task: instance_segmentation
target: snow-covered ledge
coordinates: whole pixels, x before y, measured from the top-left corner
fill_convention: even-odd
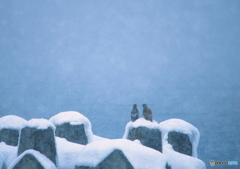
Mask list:
[[[94,140],[92,130],[91,124],[88,118],[85,117],[85,116],[78,112],[74,111],[68,111],[64,112],[61,112],[50,118],[49,121],[53,123],[56,127],[59,126],[66,124],[75,125],[82,125],[84,126],[84,130],[87,137],[87,139],[89,143],[93,141]]]
[[[163,146],[167,144],[168,144],[168,133],[172,131],[174,131],[186,134],[189,138],[192,144],[192,156],[197,158],[197,149],[200,137],[200,133],[199,133],[198,129],[191,124],[183,120],[179,119],[171,119],[164,121],[160,123],[159,122],[159,127],[162,132]]]

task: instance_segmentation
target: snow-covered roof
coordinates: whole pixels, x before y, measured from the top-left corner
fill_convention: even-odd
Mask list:
[[[78,159],[76,164],[79,166],[87,166],[94,167],[96,166],[102,161],[111,153],[115,150],[117,149],[122,151],[128,160],[134,168],[141,169],[165,169],[165,167],[167,160],[166,156],[159,152],[150,148],[146,147],[125,139],[114,139],[116,140],[111,140],[99,141],[93,142],[85,146],[79,153]]]
[[[160,123],[159,122],[159,127],[162,132],[163,140],[163,145],[166,144],[168,144],[167,140],[168,138],[168,133],[172,131],[180,132],[188,135],[190,140],[192,144],[192,155],[193,157],[197,157],[197,147],[199,142],[200,134],[197,128],[195,127],[191,124],[183,120],[179,119],[171,119],[164,121]]]
[[[74,168],[75,166],[76,159],[79,153],[83,149],[84,145],[79,144],[70,142],[68,141],[64,138],[56,137],[56,146],[58,157],[58,167],[59,169]]]
[[[93,135],[91,127],[91,124],[88,118],[87,118],[80,113],[75,111],[65,111],[67,112],[62,112],[50,118],[49,121],[50,121],[56,126],[62,125],[62,124],[66,123],[70,123],[72,125],[78,125],[83,124],[85,129],[85,132],[88,138],[88,141],[91,142],[93,141]]]
[[[202,169],[206,169],[205,163],[202,161],[194,157],[189,156],[184,154],[179,153],[173,150],[170,144],[165,144],[163,147],[163,154],[167,156],[168,160],[170,166],[171,164],[171,169]]]
[[[8,168],[8,169],[12,169],[26,154],[29,154],[35,157],[40,163],[44,168],[51,169],[57,169],[53,162],[44,155],[37,151],[31,149],[29,150],[24,151],[20,156],[19,156],[14,160]]]
[[[32,119],[28,121],[27,122],[23,127],[35,128],[43,130],[49,128],[49,127],[53,129],[54,130],[55,130],[55,126],[48,120],[46,119]]]
[[[8,115],[6,116],[2,116],[4,117],[0,118],[0,130],[1,130],[5,128],[7,129],[20,130],[27,121],[24,119],[20,117],[13,115]]]
[[[133,123],[132,121],[128,122],[125,128],[125,132],[123,138],[127,139],[128,134],[130,130],[130,129],[135,128],[142,127],[146,127],[152,129],[159,129],[159,126],[157,122],[153,120],[153,122],[152,122],[148,120],[143,119],[145,118],[140,118],[135,121]]]

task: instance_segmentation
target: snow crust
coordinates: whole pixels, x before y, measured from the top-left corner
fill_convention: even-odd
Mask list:
[[[27,122],[23,127],[36,128],[42,130],[49,128],[49,127],[53,129],[54,131],[55,129],[55,127],[49,120],[41,118],[42,119],[34,119],[36,118],[32,119],[28,121]]]
[[[184,169],[206,169],[205,163],[202,161],[196,158],[183,154],[177,152],[172,149],[170,144],[167,144],[163,146],[163,154],[165,154],[168,158],[169,164],[170,164],[172,169]]]
[[[10,129],[17,130],[19,131],[27,121],[24,119],[20,117],[13,115],[8,115],[6,116],[2,116],[4,117],[0,118],[0,130],[5,129]]]
[[[44,168],[51,169],[57,169],[53,162],[44,155],[37,151],[30,149],[25,151],[15,159],[8,168],[8,169],[12,169],[26,154],[30,154],[34,156],[41,164]]]
[[[84,116],[80,113],[75,111],[68,111],[64,112],[61,112],[54,116],[49,119],[50,123],[51,122],[56,126],[62,125],[62,124],[66,123],[70,123],[72,125],[79,125],[83,124],[85,129],[85,132],[88,138],[88,141],[91,142],[94,140],[90,121]]]
[[[96,166],[102,161],[112,152],[117,149],[122,151],[133,167],[139,169],[165,169],[165,166],[167,162],[167,160],[166,156],[159,152],[153,149],[146,147],[125,139],[116,139],[114,140],[97,141],[89,144],[84,147],[79,154],[76,165],[81,166],[87,166],[94,167]]]
[[[192,155],[193,157],[197,157],[197,147],[199,142],[200,134],[197,128],[192,125],[189,123],[183,120],[179,119],[171,119],[164,121],[160,123],[159,122],[159,127],[162,132],[163,145],[168,144],[168,140],[167,142],[168,137],[168,133],[172,131],[180,132],[188,135],[190,140],[192,144]]]
[[[64,138],[56,137],[56,145],[58,157],[58,168],[61,169],[74,168],[75,166],[76,160],[79,154],[85,146],[80,144],[74,143],[68,141]]]
[[[132,128],[145,127],[152,129],[159,129],[159,126],[157,122],[153,120],[153,122],[152,122],[148,120],[143,119],[145,118],[140,118],[138,119],[134,122],[131,121],[127,123],[126,127],[125,128],[125,132],[123,138],[126,139],[127,139],[128,134],[129,132]]]

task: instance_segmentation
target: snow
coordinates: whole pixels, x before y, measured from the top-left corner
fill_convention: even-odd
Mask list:
[[[34,156],[41,164],[44,168],[51,169],[57,169],[56,167],[50,159],[49,159],[44,155],[37,151],[30,149],[25,151],[15,159],[8,168],[8,169],[12,169],[26,154],[30,154]]]
[[[0,168],[2,169],[4,164],[4,158],[2,154],[0,152]]]
[[[154,121],[152,122],[141,118],[133,122],[129,122],[126,126],[125,133],[123,137],[124,138],[126,139],[130,130],[130,129],[140,127],[145,127],[153,129],[159,129],[162,133],[163,154],[167,156],[169,165],[171,165],[173,169],[183,169],[181,168],[190,169],[206,169],[205,164],[201,160],[197,159],[197,147],[199,142],[200,134],[197,128],[185,121],[180,119],[170,119],[165,121],[158,124],[158,123]],[[176,152],[172,149],[172,145],[168,144],[167,138],[168,140],[168,133],[172,131],[174,131],[183,133],[188,135],[193,147],[192,146],[192,151],[193,157],[183,154]],[[134,140],[135,144],[137,144],[141,145],[141,142],[138,140]]]
[[[1,163],[1,159],[3,160],[2,163],[5,163],[6,166],[9,166],[14,160],[17,156],[18,147],[14,146],[7,145],[5,142],[0,142],[0,156],[1,154],[2,158],[0,158],[0,165]]]
[[[95,135],[93,135],[93,141],[99,141],[110,140],[106,138],[105,138]]]
[[[55,129],[55,127],[49,120],[45,119],[32,119],[28,121],[27,122],[24,126],[24,127],[35,128],[40,129],[38,130],[43,130],[49,128],[49,127],[53,129],[54,131]]]
[[[86,117],[79,113],[74,111],[69,111],[67,112],[62,112],[54,116],[50,120],[42,119],[32,119],[28,121],[16,116],[11,115],[0,118],[0,129],[7,128],[15,129],[19,130],[24,127],[28,127],[40,129],[47,129],[49,126],[55,130],[55,126],[67,123],[74,125],[84,124],[86,134],[91,140],[89,144],[85,145],[69,142],[65,138],[55,137],[56,141],[56,146],[58,157],[58,168],[61,169],[74,168],[76,164],[79,166],[86,166],[95,167],[116,149],[121,150],[134,168],[141,169],[165,169],[166,162],[174,169],[206,169],[205,163],[197,158],[197,148],[200,136],[198,129],[186,121],[179,119],[169,119],[158,124],[155,120],[153,122],[140,118],[134,122],[129,122],[126,126],[123,138],[127,138],[128,133],[132,128],[145,127],[152,129],[158,129],[162,131],[163,147],[163,154],[155,150],[142,145],[140,141],[138,140],[131,141],[126,139],[116,139],[112,140],[93,135],[90,122]],[[27,150],[17,157],[17,153],[18,147],[6,145],[3,141],[0,144],[0,168],[4,165],[10,169],[15,166],[24,155],[31,154],[46,168],[51,169],[56,169],[56,166],[45,156],[39,152],[34,150]],[[193,147],[193,157],[174,151],[171,145],[167,141],[168,133],[172,131],[180,132],[188,135]]]
[[[167,156],[168,157],[169,165],[171,165],[171,168],[174,169],[206,169],[205,163],[198,159],[190,156],[179,153],[173,150],[172,149],[170,144],[167,144],[163,146],[163,154]]]
[[[0,130],[5,129],[9,129],[18,130],[18,132],[27,121],[24,119],[20,117],[13,115],[9,115],[5,116],[2,116],[4,117],[0,118]]]
[[[140,118],[138,119],[134,122],[131,121],[127,123],[126,127],[125,128],[125,132],[123,138],[126,139],[127,139],[128,134],[129,132],[132,128],[145,127],[152,129],[159,129],[159,126],[157,122],[153,120],[153,122],[152,122],[148,120],[143,119],[145,118]]]
[[[142,145],[141,141],[137,139],[136,138],[133,142],[137,144]]]
[[[67,112],[62,112],[50,118],[49,121],[50,121],[56,126],[62,125],[62,124],[66,123],[70,123],[72,125],[79,125],[83,124],[85,129],[85,132],[88,138],[89,143],[90,142],[94,141],[93,135],[91,127],[91,124],[89,120],[84,116],[80,113],[75,111],[65,111]]]
[[[197,128],[192,125],[189,123],[183,120],[179,119],[171,119],[164,121],[160,123],[159,122],[159,127],[162,132],[163,145],[168,144],[167,140],[168,138],[168,133],[172,131],[180,132],[188,135],[190,140],[192,144],[192,156],[197,158],[197,147],[199,142],[200,134]]]
[[[56,145],[58,157],[58,168],[61,169],[73,168],[75,167],[76,159],[79,153],[83,148],[84,146],[80,144],[73,143],[68,141],[64,138],[56,137]]]
[[[58,163],[59,167],[57,168],[61,169],[74,168],[76,161],[77,156],[84,146],[80,144],[73,143],[68,141],[64,138],[55,137],[56,142],[56,146],[58,157]],[[6,166],[10,166],[10,165],[17,157],[17,155],[18,147],[6,145],[4,142],[1,142],[0,145],[0,156],[2,156],[3,158],[0,157],[0,164],[4,162]]]
[[[117,149],[122,151],[133,167],[139,169],[165,169],[165,166],[167,162],[167,158],[161,153],[153,149],[146,147],[125,139],[114,139],[116,140],[111,140],[99,141],[93,142],[85,146],[79,154],[78,159],[76,164],[79,166],[87,166],[94,167],[96,166],[102,161],[112,152]]]

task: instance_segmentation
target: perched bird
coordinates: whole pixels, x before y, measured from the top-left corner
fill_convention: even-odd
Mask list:
[[[146,104],[141,105],[143,106],[143,115],[146,120],[152,121],[152,113],[151,109],[148,108]]]
[[[139,112],[137,108],[137,104],[135,104],[134,103],[133,108],[131,112],[131,119],[133,122],[139,118]]]

